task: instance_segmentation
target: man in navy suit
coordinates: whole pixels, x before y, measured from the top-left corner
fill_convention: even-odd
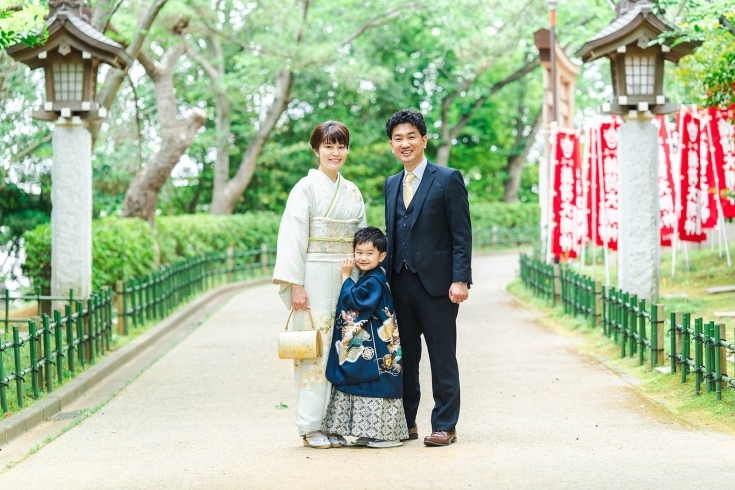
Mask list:
[[[459,371],[456,356],[456,321],[459,305],[468,298],[471,276],[472,234],[467,190],[461,173],[457,170],[435,165],[427,160],[424,153],[428,139],[426,125],[422,114],[413,110],[402,110],[392,115],[385,126],[393,154],[404,165],[404,170],[386,179],[384,190],[388,247],[388,254],[383,263],[392,290],[402,346],[404,377],[404,405],[410,439],[418,439],[416,419],[420,399],[419,364],[422,352],[421,334],[427,345],[432,375],[432,386],[435,405],[431,415],[432,433],[423,439],[426,446],[447,446],[457,441],[456,428],[460,407]]]

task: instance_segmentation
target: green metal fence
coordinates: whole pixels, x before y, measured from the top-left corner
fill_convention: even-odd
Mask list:
[[[639,365],[643,365],[647,353],[651,370],[664,365],[667,356],[664,351],[666,330],[664,306],[660,304],[649,304],[644,300],[613,287],[601,287],[599,282],[563,267],[548,265],[522,254],[520,260],[520,276],[525,287],[555,305],[557,292],[563,306],[564,313],[587,318],[591,327],[601,323],[604,334],[620,345],[621,357],[637,357]],[[695,394],[701,394],[703,383],[707,393],[715,393],[717,401],[721,399],[722,389],[735,387],[735,378],[728,375],[727,357],[735,354],[735,343],[725,340],[724,325],[713,322],[705,323],[702,318],[695,319],[692,329],[691,315],[687,313],[671,312],[669,319],[669,354],[671,374],[680,373],[681,383],[685,383],[690,375],[694,376]],[[554,287],[557,281],[561,287]],[[690,357],[693,348],[694,358]]]
[[[73,297],[57,297],[36,295],[28,296],[17,296],[5,295],[6,314],[4,320],[6,327],[0,347],[0,407],[4,413],[9,409],[8,390],[14,383],[16,403],[19,409],[24,406],[24,398],[28,394],[34,399],[39,399],[41,389],[49,393],[54,389],[54,384],[61,385],[66,377],[74,377],[78,368],[83,369],[110,348],[110,339],[112,328],[112,294],[107,288],[100,292],[92,294],[88,301],[83,302]],[[41,303],[47,301],[66,302],[63,315],[59,310],[54,310],[52,316],[41,313],[38,317],[23,319],[8,319],[8,304],[14,300],[39,302],[39,314],[41,310]],[[12,338],[9,334],[8,328],[12,328]]]
[[[15,405],[21,409],[29,399],[38,399],[42,391],[49,393],[66,379],[74,376],[109,350],[113,339],[113,324],[117,323],[118,334],[128,335],[128,325],[137,326],[164,318],[184,302],[213,287],[238,280],[269,275],[275,262],[275,248],[264,245],[259,249],[236,251],[231,248],[224,252],[193,257],[162,267],[154,274],[117,282],[115,294],[107,288],[95,293],[85,302],[71,294],[67,297],[42,296],[39,289],[35,295],[4,295],[4,316],[1,323],[6,327],[0,345],[0,407],[4,413],[9,411],[8,391],[15,387]],[[9,318],[10,304],[15,301],[37,302],[38,316],[30,318]],[[43,307],[53,301],[65,311],[54,310],[51,315],[42,314]]]
[[[685,383],[689,375],[693,375],[695,379],[694,386],[696,395],[700,395],[702,391],[702,383],[706,388],[706,393],[716,393],[716,400],[721,400],[722,388],[735,387],[735,378],[728,376],[727,356],[735,353],[735,343],[728,342],[725,338],[724,325],[712,321],[705,323],[702,317],[694,319],[694,327],[692,328],[691,317],[690,313],[670,313],[670,329],[671,373],[676,374],[678,369],[681,376],[681,383]],[[692,343],[694,344],[694,359],[690,358]]]

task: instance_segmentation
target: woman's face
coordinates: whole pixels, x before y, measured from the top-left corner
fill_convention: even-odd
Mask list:
[[[341,168],[344,165],[348,151],[348,148],[344,145],[340,143],[336,143],[322,142],[318,150],[314,150],[319,160],[319,168],[326,173],[335,175]]]

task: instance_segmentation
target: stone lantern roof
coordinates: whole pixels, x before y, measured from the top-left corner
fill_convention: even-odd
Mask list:
[[[11,45],[7,50],[8,54],[16,60],[28,65],[32,70],[44,65],[46,57],[42,54],[57,48],[60,44],[66,44],[83,52],[90,53],[93,57],[118,69],[124,69],[134,61],[124,50],[123,46],[109,38],[88,23],[89,19],[88,9],[81,0],[49,0],[50,10],[46,23],[48,34],[47,42],[43,45],[32,48],[22,44]]]
[[[586,63],[615,52],[622,46],[636,44],[643,49],[657,39],[661,33],[677,31],[677,27],[653,12],[651,3],[646,0],[622,0],[618,5],[616,18],[602,31],[588,40],[585,44],[576,54]],[[663,46],[663,55],[666,60],[677,63],[680,58],[692,52],[700,44],[691,42],[684,42],[672,47]]]

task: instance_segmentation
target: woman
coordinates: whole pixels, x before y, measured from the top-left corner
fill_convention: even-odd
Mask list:
[[[310,144],[319,162],[318,168],[310,170],[307,176],[301,179],[290,192],[279,229],[277,256],[272,283],[280,285],[279,293],[287,307],[294,309],[294,329],[311,328],[311,321],[306,313],[308,308],[316,326],[321,332],[323,346],[321,359],[295,360],[295,385],[298,392],[296,424],[305,446],[316,448],[340,447],[346,443],[343,437],[325,433],[320,430],[331,390],[331,385],[325,377],[325,369],[331,341],[336,304],[341,288],[340,262],[353,254],[353,235],[357,228],[366,226],[364,201],[357,186],[340,175],[339,171],[345,162],[349,147],[349,130],[342,124],[334,120],[317,125],[311,135]]]

